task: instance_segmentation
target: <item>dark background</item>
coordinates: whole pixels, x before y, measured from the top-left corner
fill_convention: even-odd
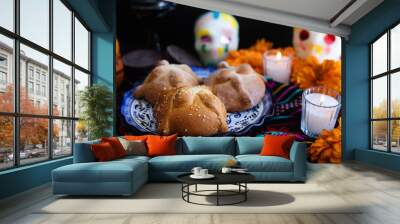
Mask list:
[[[173,44],[183,48],[190,53],[195,54],[194,43],[194,25],[197,18],[208,10],[201,9],[182,5],[176,5],[175,9],[167,13],[162,17],[158,18],[154,18],[139,19],[135,13],[131,6],[133,1],[125,0],[120,0],[118,3],[117,37],[120,42],[122,56],[134,49],[149,48],[156,48],[152,37],[149,33],[157,31],[161,45],[161,50],[164,50],[167,45]],[[258,38],[265,38],[273,42],[275,47],[283,47],[292,45],[292,36],[293,28],[289,27],[235,16],[239,23],[239,33],[240,37],[239,44],[239,48],[246,48],[252,45]]]
[[[138,10],[138,7],[148,6],[148,2],[154,2],[157,0],[119,0],[117,7],[117,37],[119,41],[122,56],[126,55],[131,52],[138,49],[150,49],[157,50],[165,59],[165,48],[170,44],[176,45],[184,49],[191,54],[197,57],[194,47],[194,25],[197,18],[208,11],[201,9],[180,5],[175,5],[174,9],[165,13],[162,17],[158,16],[153,12]],[[292,45],[292,38],[293,28],[284,26],[235,16],[239,24],[239,48],[247,48],[256,42],[257,39],[264,38],[274,43],[274,47],[284,47]],[[153,67],[148,67],[137,69],[125,64],[123,83],[117,89],[117,109],[119,110],[123,94],[142,82]],[[117,118],[118,126],[117,130],[119,135],[130,134],[142,134],[127,124],[119,111]]]

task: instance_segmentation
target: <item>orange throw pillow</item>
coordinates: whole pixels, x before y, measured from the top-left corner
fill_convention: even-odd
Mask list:
[[[125,157],[126,155],[126,150],[125,150],[120,142],[117,137],[104,137],[100,140],[103,142],[107,142],[110,143],[110,144],[114,150],[116,155],[118,158]]]
[[[260,153],[260,155],[265,156],[278,156],[283,157],[289,159],[290,149],[295,139],[295,136],[291,135],[282,136],[266,135],[264,137],[264,144],[262,149]]]
[[[93,144],[91,145],[91,149],[97,161],[103,162],[104,161],[108,161],[116,159],[117,157],[113,148],[111,144],[107,142],[103,142],[98,144]]]
[[[146,140],[148,136],[149,135],[145,135],[137,136],[130,135],[128,136],[124,136],[125,139],[129,141],[139,140],[142,141],[146,141]]]
[[[148,156],[152,157],[166,155],[175,155],[176,153],[176,146],[177,134],[169,136],[165,136],[149,135],[146,140],[147,145],[148,149]]]

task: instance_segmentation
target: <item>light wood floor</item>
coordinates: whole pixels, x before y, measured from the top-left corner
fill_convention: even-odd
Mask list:
[[[38,214],[33,212],[39,207],[47,204],[56,198],[51,194],[49,184],[0,202],[0,223],[13,223],[42,224],[59,223],[110,224],[185,224],[218,224],[222,223],[233,224],[243,223],[248,224],[255,224],[266,223],[270,224],[281,223],[302,223],[306,224],[321,223],[359,223],[400,224],[400,174],[356,163],[347,163],[340,165],[317,165],[313,164],[309,166],[308,182],[316,183],[333,192],[348,202],[355,201],[362,201],[369,206],[364,207],[361,213],[353,214],[150,214]]]

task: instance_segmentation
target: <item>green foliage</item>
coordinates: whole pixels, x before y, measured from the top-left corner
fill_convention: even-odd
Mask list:
[[[88,129],[89,135],[89,139],[95,139],[107,136],[110,134],[106,131],[112,126],[112,106],[113,94],[107,87],[103,85],[96,84],[85,88],[80,94],[80,100],[79,105],[82,109],[82,118],[86,124]]]

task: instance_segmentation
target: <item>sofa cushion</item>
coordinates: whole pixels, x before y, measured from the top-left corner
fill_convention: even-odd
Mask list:
[[[113,161],[103,162],[79,163],[67,165],[56,169],[52,171],[53,177],[53,181],[62,182],[128,182],[132,181],[132,177],[135,172],[146,172],[142,174],[147,176],[147,163],[143,160],[139,159],[122,159]]]
[[[96,161],[100,161],[101,162],[113,160],[119,158],[116,154],[116,153],[111,144],[107,142],[103,142],[98,144],[93,144],[91,145],[91,149],[96,159]]]
[[[183,142],[181,150],[182,150],[181,154],[191,155],[206,154],[219,154],[234,155],[235,151],[235,144],[234,137],[182,137]]]
[[[123,146],[119,140],[118,137],[104,137],[100,140],[103,142],[107,142],[111,145],[114,150],[115,154],[118,157],[116,158],[121,158],[126,156],[127,155],[125,150]]]
[[[293,164],[291,160],[286,159],[282,157],[272,156],[249,155],[240,155],[236,156],[236,160],[237,159],[239,164],[241,168],[246,168],[251,172],[292,172],[293,170]]]
[[[262,148],[263,148],[264,140],[263,136],[261,137],[236,137],[236,155],[251,154],[259,154]]]
[[[123,146],[127,156],[130,155],[139,155],[143,156],[147,155],[147,153],[146,142],[141,140],[126,140],[126,139],[122,137],[118,137],[119,140],[122,145]]]
[[[92,141],[91,141],[75,143],[74,147],[73,160],[74,163],[79,163],[92,162],[96,161],[96,159],[92,151],[91,150],[91,145],[94,144],[98,144],[102,141],[98,140],[94,140]]]
[[[171,155],[175,155],[176,153],[176,145],[177,135],[175,134],[173,135],[167,136],[149,135],[146,140],[147,145],[148,149],[148,155],[152,157],[156,156]]]
[[[264,138],[264,144],[262,149],[260,153],[260,155],[265,156],[276,156],[283,157],[287,159],[289,159],[289,155],[291,147],[295,139],[295,135],[283,135],[279,136],[273,135],[265,135]]]
[[[184,155],[164,156],[154,157],[149,160],[149,170],[153,172],[156,171],[171,172],[169,171],[180,172],[190,172],[193,167],[202,167],[214,172],[219,171],[227,162],[229,160],[236,159],[230,155],[224,155],[210,154],[208,155]]]

